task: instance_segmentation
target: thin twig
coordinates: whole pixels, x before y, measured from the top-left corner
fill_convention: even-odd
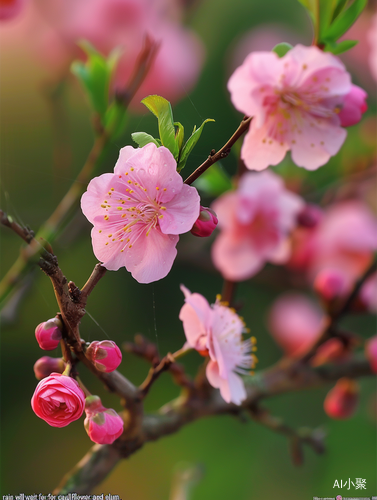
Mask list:
[[[105,274],[107,270],[101,263],[97,263],[91,275],[88,280],[82,288],[81,291],[81,297],[83,297],[87,298],[93,290],[99,281]]]
[[[205,162],[203,162],[183,183],[190,185],[200,176],[212,165],[218,161],[228,156],[230,152],[232,147],[241,136],[248,130],[252,117],[244,117],[241,123],[230,139],[226,143],[217,153],[213,149]]]

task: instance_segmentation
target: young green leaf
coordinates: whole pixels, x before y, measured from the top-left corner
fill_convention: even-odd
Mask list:
[[[174,122],[174,126],[177,127],[176,133],[175,136],[177,143],[179,151],[180,153],[183,144],[184,136],[184,129],[183,125],[179,122]]]
[[[177,161],[179,154],[179,149],[175,135],[175,130],[172,111],[169,101],[160,96],[155,95],[151,95],[140,101],[157,117],[160,137],[162,145],[168,148]]]
[[[189,155],[198,141],[200,137],[205,124],[208,122],[213,122],[216,120],[210,119],[206,119],[198,129],[194,129],[193,133],[187,141],[181,151],[177,169],[179,173],[184,167],[187,161]]]
[[[133,141],[137,143],[139,147],[142,147],[146,145],[146,144],[153,143],[158,147],[162,144],[150,135],[144,132],[136,132],[131,134]]]
[[[107,59],[102,55],[88,42],[84,40],[78,44],[83,49],[87,56],[87,62],[74,61],[71,66],[71,70],[77,77],[86,91],[92,107],[100,116],[103,122],[103,120],[109,104],[109,85],[112,74],[121,52],[117,49],[111,53]]]
[[[287,43],[283,42],[278,44],[271,50],[274,52],[279,56],[279,58],[283,57],[287,52],[293,48],[292,45],[291,45]]]
[[[330,44],[332,43],[326,44],[324,51],[325,50],[326,52],[330,52],[336,55],[343,53],[349,50],[355,46],[358,42],[357,40],[346,40],[342,41],[337,44]]]
[[[342,35],[346,33],[351,26],[352,26],[363,10],[366,6],[367,0],[355,0],[347,9],[342,11],[339,15],[334,21],[326,32],[324,37],[329,40],[337,41]]]
[[[346,6],[349,0],[338,0],[338,1],[333,13],[331,22],[333,22],[340,14]]]

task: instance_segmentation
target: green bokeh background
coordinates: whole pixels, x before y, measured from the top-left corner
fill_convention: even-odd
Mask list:
[[[377,494],[376,468],[375,379],[361,380],[361,400],[357,414],[350,420],[339,422],[331,420],[324,412],[322,404],[329,387],[275,397],[265,403],[267,408],[293,426],[324,427],[327,433],[327,453],[318,457],[309,449],[305,449],[305,464],[298,469],[291,464],[286,439],[250,421],[245,422],[226,416],[194,422],[173,435],[147,445],[129,459],[121,462],[115,470],[93,493],[117,494],[124,500],[168,499],[174,472],[182,462],[202,465],[203,477],[192,492],[192,500],[217,499],[255,500],[276,498],[302,500],[318,496],[356,496],[356,490],[333,490],[334,480],[364,478],[368,487],[363,496]],[[13,48],[1,43],[1,207],[18,220],[36,230],[53,210],[76,176],[92,144],[89,112],[81,90],[72,78],[61,97],[63,112],[58,123],[66,132],[71,151],[66,150],[67,164],[63,169],[54,166],[55,133],[52,124],[52,109],[42,83],[48,81],[48,73],[29,58],[28,52],[19,46]],[[29,403],[36,384],[32,368],[35,360],[42,356],[34,337],[35,325],[55,315],[57,307],[50,281],[37,269],[32,287],[22,302],[15,320],[1,328],[1,494],[51,493],[65,473],[77,463],[91,446],[81,419],[62,429],[52,428],[33,414]],[[123,269],[118,272],[108,272],[92,294],[87,309],[89,315],[82,320],[81,335],[88,341],[110,338],[120,344],[139,332],[157,343],[161,354],[180,348],[185,339],[178,315],[184,299],[178,287],[180,283],[212,300],[221,290],[222,280],[213,270],[209,258],[210,241],[199,241],[186,234],[181,238],[178,248],[179,256],[171,272],[164,280],[148,285],[140,285]],[[232,49],[238,37],[263,23],[282,23],[303,43],[310,43],[311,29],[305,13],[296,0],[232,0],[204,0],[190,13],[189,22],[205,43],[208,58],[196,89],[174,108],[174,116],[189,130],[206,118],[215,118],[216,124],[208,124],[186,168],[188,173],[204,160],[212,148],[219,149],[237,127],[241,117],[231,106],[226,88]],[[241,313],[258,341],[259,368],[264,368],[278,360],[281,354],[266,330],[265,321],[268,310],[275,297],[284,290],[284,284],[268,278],[268,268],[264,279],[251,280],[238,286],[237,297],[245,303]],[[52,245],[67,278],[82,287],[96,263],[89,238],[90,226],[79,213]],[[342,173],[342,161],[357,148],[368,148],[358,142],[360,128],[351,129],[348,146],[324,168],[309,174],[286,161],[280,169],[288,178],[311,178],[306,182],[318,190],[336,181]],[[111,171],[120,147],[131,143],[130,133],[137,130],[156,133],[156,120],[146,114],[130,117],[124,137],[112,146],[101,171]],[[155,410],[179,394],[167,373],[153,387],[146,403],[146,411]],[[1,232],[1,275],[5,273],[20,251],[20,240],[3,228]],[[125,354],[120,370],[136,384],[143,380],[148,370],[147,363]],[[117,398],[105,392],[91,374],[83,371],[81,376],[93,393],[100,394],[105,405],[120,410]],[[366,337],[376,332],[374,318],[366,316],[346,321],[344,325]],[[200,361],[195,352],[183,359],[188,372],[193,374]],[[236,169],[236,157],[232,154],[223,164],[231,174]],[[375,99],[369,100],[369,117],[375,114]]]

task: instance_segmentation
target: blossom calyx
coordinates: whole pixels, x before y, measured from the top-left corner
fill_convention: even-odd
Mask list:
[[[56,317],[45,322],[41,323],[36,327],[35,331],[35,335],[40,348],[44,350],[52,350],[56,348],[62,338],[62,330],[63,326],[61,320]]]
[[[39,418],[43,419],[50,425],[54,427],[64,427],[81,417],[85,406],[85,397],[84,393],[77,382],[71,377],[57,373],[53,373],[39,382],[32,397],[31,404],[33,410]]]
[[[101,400],[98,396],[94,395],[86,397],[85,404],[86,417],[84,423],[85,430],[92,441],[98,444],[112,444],[123,432],[124,423],[122,419],[115,410],[103,407]]]
[[[324,402],[324,409],[328,416],[334,419],[345,419],[350,417],[355,413],[359,399],[359,387],[356,381],[346,378],[340,378],[333,388],[328,393]]]
[[[90,344],[86,351],[86,357],[92,361],[96,368],[100,371],[108,373],[114,371],[120,364],[122,359],[122,355],[120,350],[116,343],[112,341],[104,340],[106,341],[95,341]]]
[[[198,218],[192,228],[191,231],[192,234],[199,237],[206,237],[210,236],[216,227],[218,223],[217,214],[211,209],[206,207],[200,206],[200,213]]]
[[[65,366],[65,361],[61,358],[54,358],[47,356],[43,356],[36,361],[33,368],[36,378],[39,380],[49,376],[52,373],[63,373]]]

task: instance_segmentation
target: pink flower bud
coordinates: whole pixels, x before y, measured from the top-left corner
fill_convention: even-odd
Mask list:
[[[49,320],[38,325],[35,330],[35,335],[38,342],[40,348],[44,350],[52,350],[56,348],[62,338],[62,322],[56,317]]]
[[[35,362],[34,367],[34,372],[37,379],[40,380],[48,376],[52,373],[63,373],[65,367],[65,363],[63,359],[59,358],[54,358],[47,356],[43,356]]]
[[[351,417],[354,413],[357,407],[359,398],[359,386],[355,381],[347,378],[343,378],[338,380],[336,384],[328,393],[324,402],[324,409],[328,416],[335,419],[345,419]]]
[[[377,335],[372,337],[366,342],[365,347],[365,354],[370,363],[372,371],[377,374]]]
[[[297,221],[300,226],[308,228],[313,228],[319,224],[323,218],[323,212],[320,207],[314,204],[306,204],[301,211],[297,214]]]
[[[47,422],[50,425],[56,427],[63,427],[80,418],[84,410],[85,404],[85,395],[76,380],[67,376],[57,373],[53,373],[38,383],[31,401],[32,408],[36,415]]]
[[[84,422],[84,426],[89,437],[92,441],[98,444],[112,444],[123,432],[124,424],[122,419],[115,410],[103,407],[101,400],[98,396],[88,396],[85,401],[85,407],[86,417]]]
[[[351,89],[349,93],[344,97],[343,106],[338,116],[339,116],[341,122],[341,126],[347,127],[355,124],[359,122],[363,113],[367,110],[367,105],[365,101],[367,94],[364,90],[359,87],[355,85],[351,85]]]
[[[199,237],[207,237],[211,235],[213,231],[216,227],[218,223],[218,220],[216,214],[212,209],[200,206],[200,213],[198,218],[192,228],[191,231],[192,234]]]
[[[92,361],[97,369],[100,371],[108,373],[114,371],[120,364],[122,359],[122,355],[120,350],[114,341],[95,341],[90,344],[86,351],[86,357]]]
[[[316,277],[314,284],[314,288],[319,295],[326,301],[332,301],[343,296],[348,290],[347,281],[343,273],[336,269],[324,269],[320,271]]]

